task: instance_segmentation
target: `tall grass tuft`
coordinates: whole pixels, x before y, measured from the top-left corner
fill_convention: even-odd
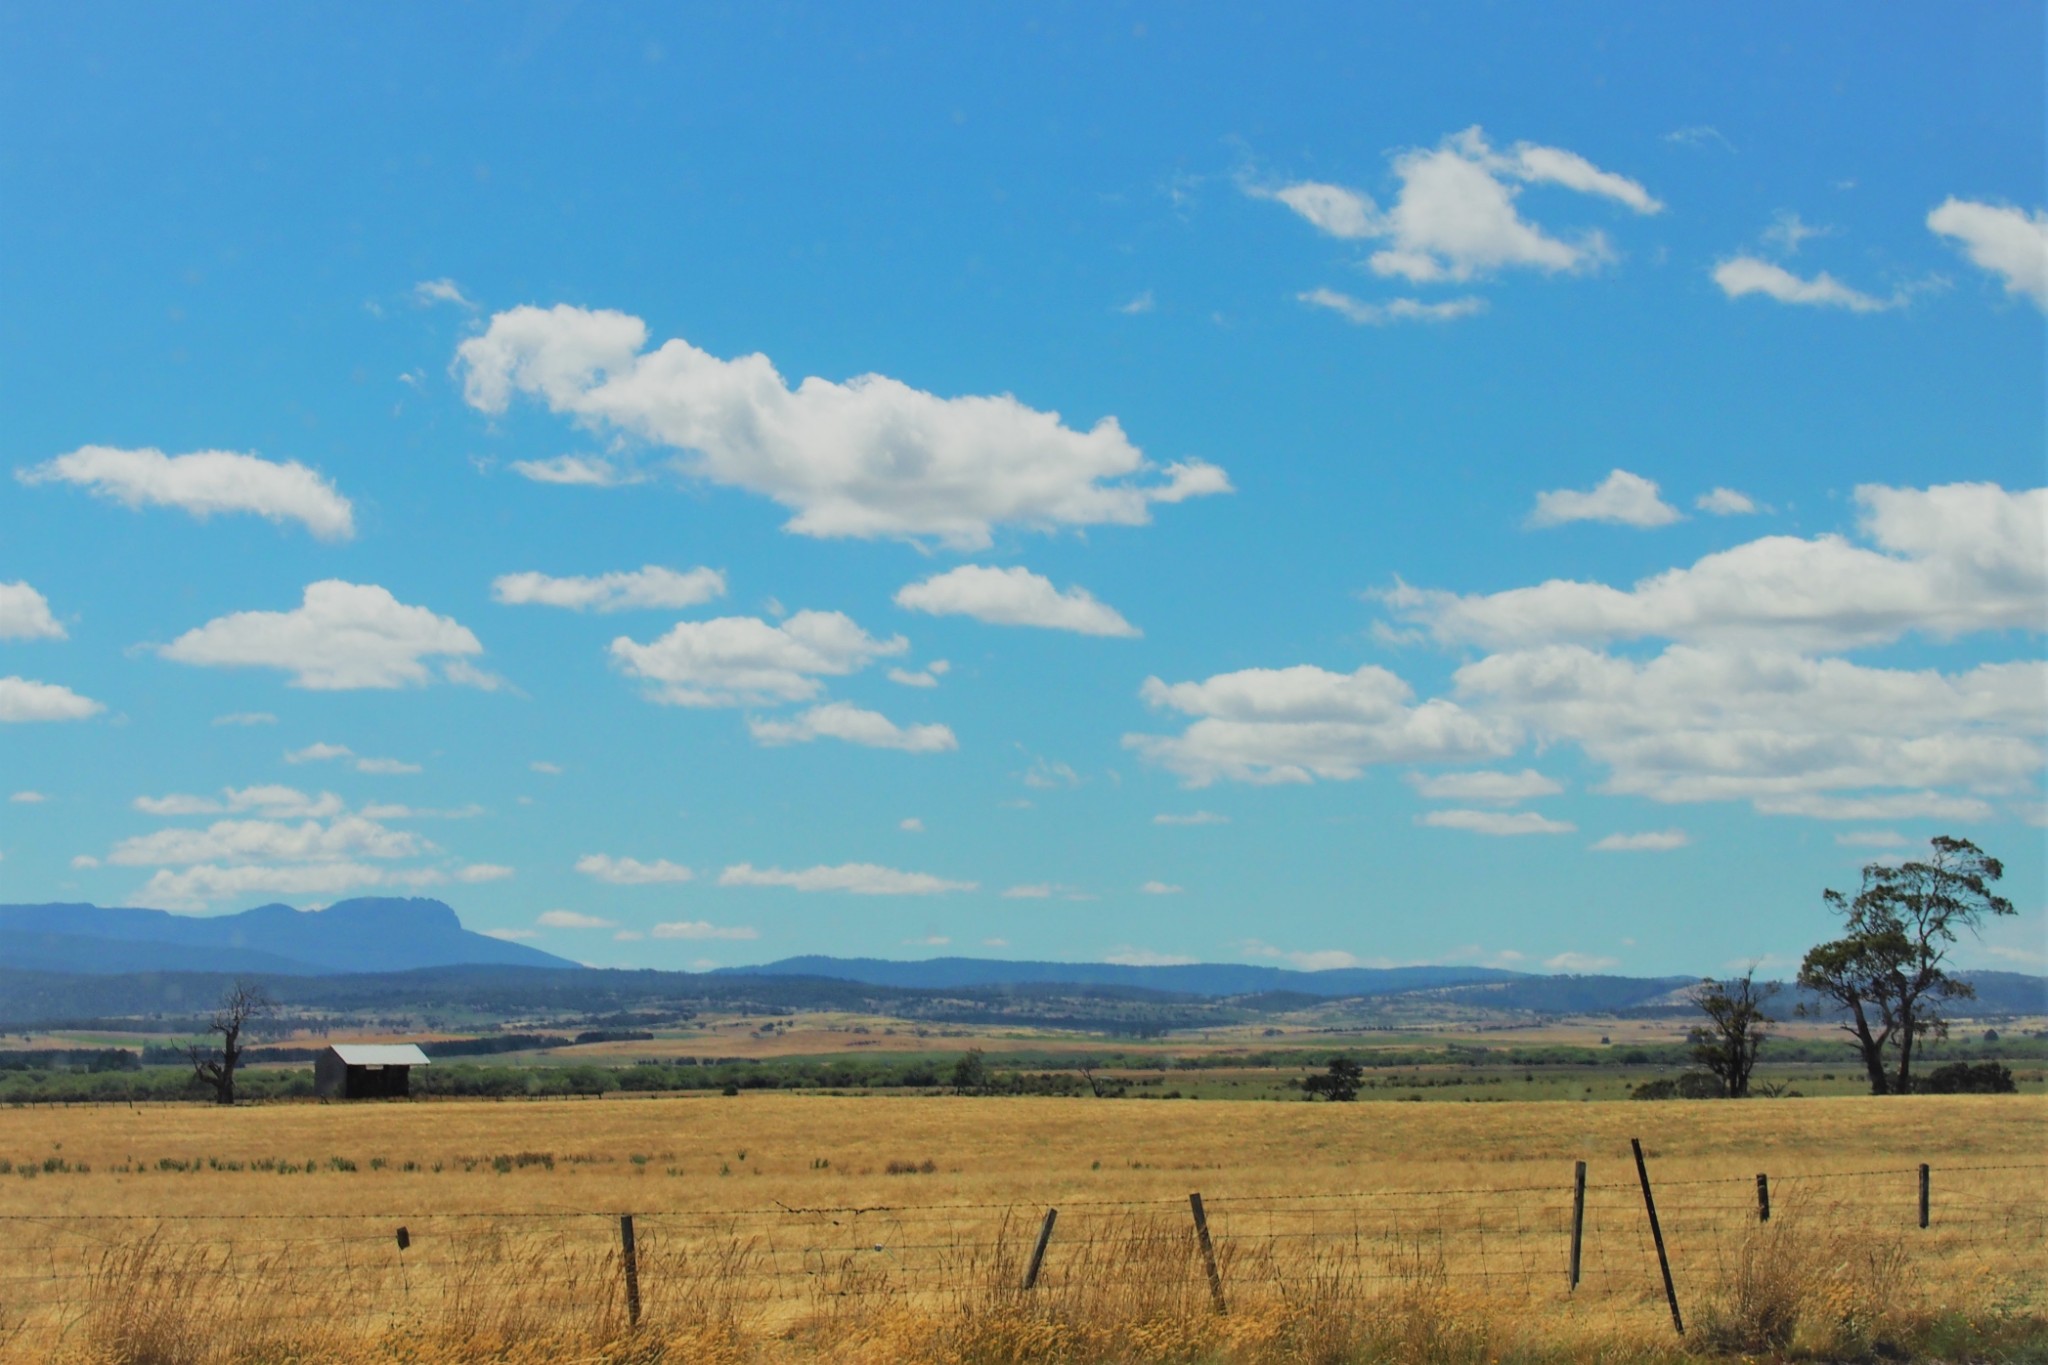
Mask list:
[[[1802,1352],[1824,1357],[1865,1355],[1874,1347],[1926,1325],[1914,1311],[1907,1245],[1899,1231],[1863,1229],[1846,1210],[1799,1202],[1782,1206],[1773,1222],[1752,1226],[1725,1255],[1700,1325],[1700,1338],[1711,1348],[1729,1352]]]

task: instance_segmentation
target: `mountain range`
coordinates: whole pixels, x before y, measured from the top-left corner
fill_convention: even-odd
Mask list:
[[[1174,964],[1152,965],[1001,960],[948,957],[912,961],[799,955],[760,965],[717,969],[713,974],[817,977],[915,989],[960,989],[1032,984],[1088,985],[1149,990],[1196,996],[1221,997],[1287,992],[1324,999],[1388,994],[1517,979],[1523,974],[1489,968],[1429,966],[1303,971],[1247,964]]]
[[[167,1000],[211,998],[223,978],[273,977],[279,998],[385,1003],[462,997],[487,1010],[578,1000],[587,1008],[623,1009],[663,999],[744,1002],[782,1008],[848,1008],[887,1001],[937,1019],[954,1010],[1060,1012],[1113,1022],[1119,1000],[1143,1011],[1192,1011],[1180,1026],[1217,1007],[1262,1015],[1344,998],[1526,1015],[1685,1012],[1692,977],[1546,976],[1479,967],[1423,966],[1312,971],[1229,963],[1152,965],[941,958],[917,961],[801,956],[700,974],[590,969],[537,949],[464,929],[452,907],[431,898],[362,898],[307,912],[280,903],[211,918],[88,904],[0,905],[0,1014],[24,1019],[165,1009]],[[2048,979],[2005,972],[1965,972],[1979,998],[1951,1004],[1958,1015],[2048,1014]],[[1779,1004],[1822,1005],[1790,992]]]
[[[453,908],[438,900],[423,898],[364,898],[338,902],[320,911],[302,911],[283,904],[266,905],[235,914],[201,917],[151,909],[70,904],[0,905],[0,965],[19,970],[95,975],[147,972],[210,972],[235,974],[320,975],[409,971],[421,968],[470,964],[569,968],[577,964],[545,952],[464,929]]]

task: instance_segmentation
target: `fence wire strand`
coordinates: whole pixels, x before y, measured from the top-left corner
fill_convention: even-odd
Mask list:
[[[404,1318],[455,1323],[515,1302],[519,1312],[617,1316],[626,1311],[617,1213],[546,1209],[506,1212],[98,1213],[51,1210],[0,1213],[0,1309],[17,1318],[71,1324],[160,1279],[202,1275],[223,1284],[292,1292],[295,1315],[369,1330]],[[1225,1291],[1288,1293],[1411,1283],[1419,1276],[1532,1304],[1588,1297],[1655,1306],[1663,1294],[1640,1188],[1634,1180],[1586,1184],[1579,1285],[1567,1285],[1572,1187],[1559,1183],[1210,1195],[1205,1200]],[[868,1298],[931,1305],[995,1284],[1015,1285],[1043,1204],[938,1201],[879,1205],[664,1208],[636,1210],[638,1286],[655,1314],[717,1282],[752,1311],[830,1312],[833,1304]],[[1937,1168],[1927,1228],[1919,1227],[1919,1167],[1773,1173],[1774,1216],[1780,1223],[1823,1212],[1831,1227],[1923,1239],[1914,1249],[1945,1258],[1969,1254],[2041,1281],[2048,1272],[2048,1163],[1999,1163]],[[1054,1293],[1114,1272],[1119,1257],[1144,1256],[1186,1282],[1191,1303],[1207,1293],[1185,1198],[1063,1199],[1040,1286]],[[1676,1277],[1688,1293],[1707,1283],[1760,1225],[1751,1175],[1655,1182],[1661,1224]]]

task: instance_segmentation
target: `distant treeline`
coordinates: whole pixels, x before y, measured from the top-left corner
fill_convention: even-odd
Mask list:
[[[158,1049],[147,1049],[140,1057],[134,1050],[119,1048],[83,1049],[0,1050],[0,1072],[37,1072],[68,1071],[101,1072],[138,1070],[148,1062],[147,1052]],[[184,1062],[184,1056],[179,1052],[173,1060]]]
[[[526,1097],[735,1090],[931,1090],[952,1088],[961,1053],[868,1055],[754,1060],[712,1057],[667,1059],[622,1065],[489,1065],[452,1060],[412,1071],[413,1093],[425,1096]],[[1320,1070],[1334,1056],[1349,1056],[1374,1073],[1442,1068],[1531,1070],[1560,1067],[1683,1068],[1692,1061],[1686,1046],[1490,1048],[1458,1044],[1445,1049],[1348,1050],[1285,1050],[1172,1057],[1110,1051],[1091,1056],[1035,1052],[986,1054],[977,1093],[1043,1095],[1120,1094],[1124,1087],[1113,1073],[1255,1069],[1283,1072]],[[201,1096],[180,1053],[172,1065],[143,1066],[132,1051],[0,1052],[0,1102],[168,1100]],[[1933,1042],[1922,1053],[1929,1064],[2048,1061],[2048,1038],[2010,1035]],[[310,1068],[259,1067],[241,1073],[238,1088],[250,1100],[311,1096]],[[479,1056],[513,1048],[565,1046],[577,1040],[557,1035],[521,1034],[431,1044],[429,1049],[442,1057]],[[1816,1040],[1774,1040],[1765,1047],[1766,1062],[1849,1066],[1854,1058],[1842,1044]],[[70,1058],[68,1066],[44,1058]],[[153,1058],[172,1050],[151,1048]]]

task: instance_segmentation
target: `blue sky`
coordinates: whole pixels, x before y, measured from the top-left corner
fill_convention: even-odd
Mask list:
[[[1950,832],[2003,856],[2020,914],[1959,954],[1972,966],[2048,967],[2043,787],[2048,601],[2048,180],[2038,6],[1899,11],[1582,5],[1568,19],[1510,8],[761,6],[680,15],[633,7],[433,5],[376,15],[244,7],[173,18],[109,6],[0,13],[0,354],[8,380],[0,502],[0,900],[150,904],[199,914],[378,893],[440,895],[472,925],[593,963],[678,967],[816,953],[1333,964],[1432,961],[1650,973],[1787,965],[1831,928],[1819,892]]]

